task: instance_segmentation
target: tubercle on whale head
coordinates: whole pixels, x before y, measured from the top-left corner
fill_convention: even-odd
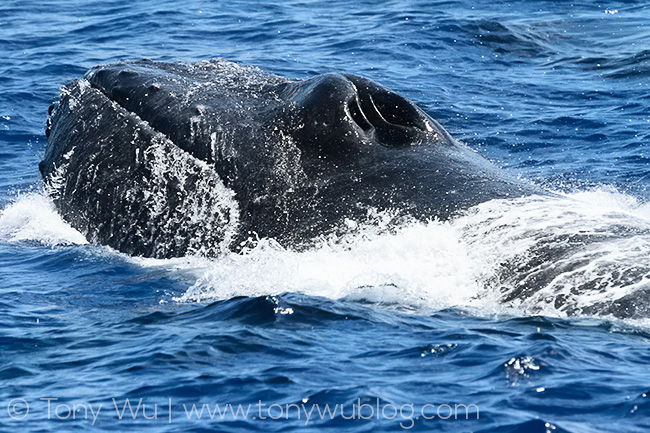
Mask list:
[[[303,144],[302,152],[314,153],[321,157],[344,156],[367,151],[373,147],[394,148],[422,145],[449,145],[456,142],[441,125],[407,99],[364,77],[345,73],[329,73],[316,76],[303,81],[293,81],[280,84],[276,90],[280,98],[288,102],[291,109],[295,111],[293,118],[295,123],[292,128],[298,142]]]

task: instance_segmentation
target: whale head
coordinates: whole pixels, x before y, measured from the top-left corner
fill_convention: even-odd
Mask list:
[[[409,100],[369,79],[346,73],[327,73],[304,80],[286,78],[222,60],[194,63],[162,63],[145,60],[98,66],[81,78],[66,85],[48,123],[48,145],[40,168],[57,207],[64,218],[94,242],[108,245],[129,254],[158,257],[170,257],[191,254],[215,255],[236,248],[251,235],[274,238],[286,246],[301,248],[344,226],[348,220],[363,220],[372,212],[390,211],[401,216],[423,220],[447,218],[481,201],[520,194],[525,188],[506,176],[484,158],[452,138],[442,126]]]

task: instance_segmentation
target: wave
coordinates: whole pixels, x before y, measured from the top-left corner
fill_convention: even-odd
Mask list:
[[[366,221],[349,221],[350,232],[343,236],[323,238],[317,247],[301,252],[284,248],[272,239],[254,239],[242,254],[229,253],[215,259],[193,256],[165,260],[130,257],[126,259],[146,268],[157,267],[173,271],[188,284],[189,289],[172,299],[176,302],[203,302],[229,299],[240,296],[255,297],[291,292],[305,295],[375,304],[386,308],[423,313],[452,307],[469,308],[484,314],[500,313],[556,316],[606,316],[648,318],[647,294],[650,289],[650,206],[633,197],[607,188],[591,191],[490,201],[470,209],[463,215],[450,221],[409,222],[389,231],[385,228],[390,215],[375,213]],[[43,194],[30,194],[19,198],[0,213],[0,242],[34,242],[49,246],[87,243],[82,235],[67,225],[55,212],[51,202]]]
[[[48,197],[41,193],[31,193],[19,197],[16,201],[9,205],[0,212],[0,242],[33,242],[47,246],[66,245],[79,245],[88,243],[84,236],[64,221],[56,211],[53,203]]]

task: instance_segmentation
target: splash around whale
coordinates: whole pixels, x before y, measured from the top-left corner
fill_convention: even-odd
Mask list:
[[[408,100],[364,77],[342,73],[322,74],[306,80],[288,79],[253,68],[218,59],[190,64],[141,61],[119,63],[93,68],[85,76],[66,85],[58,103],[51,107],[47,130],[48,144],[40,169],[60,214],[92,242],[107,245],[130,255],[166,258],[195,254],[215,256],[226,250],[236,250],[248,237],[273,238],[286,247],[303,248],[324,234],[345,229],[347,221],[358,221],[373,211],[391,210],[397,219],[445,219],[469,207],[491,199],[518,196],[532,189],[510,178],[478,154],[453,139],[442,126]]]
[[[381,226],[389,233],[411,224],[447,221],[470,251],[467,261],[479,258],[487,263],[471,280],[484,288],[478,297],[498,294],[499,302],[525,306],[530,312],[561,311],[566,314],[609,315],[642,318],[650,316],[648,293],[650,222],[630,214],[588,208],[582,213],[575,201],[545,192],[513,177],[449,135],[440,124],[405,98],[368,79],[345,73],[321,74],[305,80],[285,78],[254,68],[217,59],[195,63],[162,63],[146,60],[97,66],[64,87],[60,99],[51,107],[47,130],[48,144],[40,167],[48,193],[62,217],[90,241],[133,256],[164,258],[187,256],[219,257],[248,248],[250,238],[275,240],[289,253],[313,250],[329,234],[335,239],[377,214],[390,216]],[[429,235],[422,242],[433,242]]]

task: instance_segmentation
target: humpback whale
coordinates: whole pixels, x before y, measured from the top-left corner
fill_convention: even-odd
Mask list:
[[[307,79],[289,79],[252,67],[216,59],[194,63],[163,63],[146,60],[115,63],[92,68],[84,76],[65,85],[58,101],[50,109],[45,156],[39,167],[53,201],[64,219],[94,243],[106,245],[130,255],[165,258],[195,254],[210,256],[237,249],[251,236],[275,239],[285,247],[306,248],[322,235],[344,229],[346,222],[362,220],[371,211],[392,211],[397,218],[406,217],[418,220],[447,219],[476,204],[496,198],[512,198],[531,192],[533,188],[508,176],[480,154],[455,140],[439,123],[407,99],[369,79],[346,73],[327,73]]]
[[[580,229],[567,222],[576,216],[572,202],[515,179],[476,152],[453,138],[439,123],[407,99],[369,79],[346,73],[328,73],[305,79],[289,79],[248,66],[216,59],[194,63],[163,63],[146,60],[115,63],[92,68],[84,76],[65,85],[58,101],[50,107],[45,156],[39,166],[48,192],[61,216],[93,243],[109,246],[128,255],[161,258],[195,255],[214,257],[247,247],[251,238],[268,238],[297,251],[316,245],[331,234],[341,234],[376,214],[391,216],[384,229],[399,228],[404,221],[458,220],[482,207],[498,209],[503,203],[523,203],[513,223],[525,225],[513,233],[509,215],[494,212],[478,226],[465,230],[470,246],[474,235],[494,243],[525,237],[527,247],[495,259],[495,272],[483,284],[496,290],[504,303],[523,302],[538,306],[551,305],[570,314],[612,314],[619,317],[649,317],[647,276],[650,268],[643,250],[629,252],[635,259],[622,270],[617,257],[607,253],[610,243],[646,238],[648,226],[620,213],[607,213],[593,229],[588,217]],[[588,304],[580,300],[586,292],[594,296]],[[549,200],[557,200],[546,217]],[[556,224],[539,224],[541,217]]]

